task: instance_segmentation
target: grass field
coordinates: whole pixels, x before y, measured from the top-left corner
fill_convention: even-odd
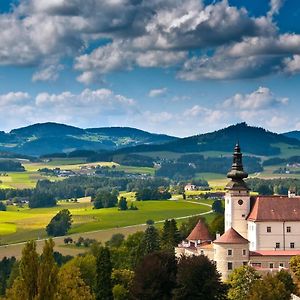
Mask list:
[[[31,239],[37,239],[46,237],[45,227],[56,213],[60,210],[66,208],[72,213],[74,222],[69,234],[76,233],[80,233],[104,229],[115,228],[145,223],[149,219],[156,221],[162,220],[170,218],[182,217],[209,211],[210,207],[193,203],[186,202],[182,200],[174,201],[171,200],[167,201],[152,201],[134,202],[138,209],[137,211],[120,211],[116,208],[112,208],[95,210],[90,202],[86,201],[75,203],[61,201],[58,206],[51,208],[39,208],[35,209],[23,208],[18,208],[10,205],[7,212],[0,212],[0,243],[2,244],[19,242]]]

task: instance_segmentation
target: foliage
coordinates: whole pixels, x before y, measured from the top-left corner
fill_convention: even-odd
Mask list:
[[[299,282],[300,280],[300,255],[296,255],[298,256],[293,256],[290,261],[290,267],[294,275]]]
[[[174,254],[167,252],[157,252],[145,256],[141,262],[136,269],[131,291],[133,299],[145,299],[150,300],[163,299],[167,300],[172,298],[172,291],[176,284],[176,262]]]
[[[174,299],[178,300],[189,299],[216,299],[223,295],[223,286],[220,279],[220,274],[217,272],[216,267],[206,256],[201,255],[199,256],[194,256],[186,257],[184,256],[179,260],[177,274],[177,286],[174,292]]]
[[[66,234],[71,227],[72,221],[72,216],[69,210],[67,209],[63,209],[54,216],[49,223],[46,228],[47,234],[51,236],[61,236]]]
[[[96,257],[96,284],[95,289],[96,299],[99,300],[105,299],[108,300],[113,298],[112,291],[111,275],[112,273],[112,266],[110,258],[110,252],[108,248],[100,246]]]
[[[166,200],[171,198],[171,194],[167,191],[161,191],[157,189],[154,189],[146,188],[144,189],[138,190],[136,193],[136,200],[140,201],[143,200]]]
[[[103,208],[107,208],[116,206],[118,202],[118,197],[117,199],[118,193],[115,191],[110,192],[106,190],[102,190],[98,192],[94,200],[94,206],[96,209]]]
[[[117,248],[121,246],[124,241],[125,236],[123,234],[119,233],[115,234],[113,234],[111,238],[107,243],[108,246],[111,247],[117,247]]]
[[[119,210],[125,211],[123,210],[128,210],[128,207],[126,198],[122,196],[119,201],[118,204]]]
[[[222,234],[224,233],[224,215],[222,214],[216,214],[214,218],[209,225],[209,230],[211,234],[211,235],[216,236],[217,233]]]
[[[58,274],[58,279],[57,292],[55,298],[57,300],[93,300],[94,298],[91,293],[90,289],[85,283],[81,276],[79,268],[73,265],[64,265],[60,270]]]
[[[0,296],[5,294],[5,291],[7,287],[7,280],[10,276],[11,273],[13,269],[13,267],[16,262],[15,256],[10,258],[4,257],[0,262]]]
[[[152,225],[151,225],[149,226],[148,226],[145,232],[144,238],[143,241],[144,249],[144,253],[145,255],[156,251],[160,250],[160,243],[158,230]]]
[[[0,171],[9,172],[24,172],[25,170],[24,166],[19,162],[18,161],[8,160],[1,160],[0,163]]]
[[[69,267],[72,268],[73,266],[77,268],[80,272],[80,276],[84,283],[89,287],[91,291],[95,288],[96,270],[96,257],[91,254],[87,254],[83,256],[77,256],[65,264],[65,267]]]
[[[0,211],[6,211],[6,209],[7,209],[5,204],[2,202],[0,202]]]
[[[234,269],[229,278],[228,283],[230,287],[228,293],[228,299],[230,300],[234,300],[247,299],[248,294],[252,286],[260,277],[256,271],[255,270],[255,269],[249,266],[241,266],[241,267]]]
[[[48,194],[50,193],[39,192],[35,191],[29,199],[29,206],[30,208],[45,207],[49,207],[54,206],[56,205],[56,201],[52,194]]]
[[[125,300],[130,298],[129,291],[132,285],[134,276],[134,272],[130,270],[126,269],[114,269],[112,273],[112,282],[114,286],[112,291],[114,300]]]
[[[53,254],[54,243],[52,239],[46,240],[43,248],[43,252],[41,257],[37,281],[37,285],[38,291],[37,300],[43,300],[45,299],[50,300],[54,299],[55,294],[57,286],[58,274],[58,268],[55,262]]]
[[[291,275],[288,271],[284,270],[280,270],[279,272],[275,274],[275,277],[281,281],[284,285],[286,290],[287,291],[291,293],[296,293],[297,291],[297,287],[295,283],[294,284],[293,279]]]
[[[281,282],[279,278],[270,274],[268,274],[261,280],[257,280],[252,286],[248,295],[248,299],[255,300],[290,300],[291,296],[291,292],[285,289],[285,283]]]
[[[181,240],[181,237],[177,227],[177,224],[174,218],[170,220],[165,220],[161,236],[161,248],[165,250],[169,250],[174,251],[174,247],[178,245],[178,244]]]
[[[222,203],[222,201],[218,199],[219,200],[215,200],[212,205],[212,210],[217,213],[222,214],[224,213],[224,209]]]

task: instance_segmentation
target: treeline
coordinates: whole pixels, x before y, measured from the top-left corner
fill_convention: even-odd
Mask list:
[[[300,156],[292,156],[288,158],[282,158],[276,157],[268,159],[263,162],[263,166],[267,166],[283,164],[291,164],[300,163]]]
[[[210,172],[224,174],[228,172],[231,166],[232,162],[232,157],[209,157],[205,158],[203,155],[195,154],[187,154],[189,155],[184,155],[178,158],[176,162],[166,162],[162,163],[160,168],[155,172],[156,176],[160,176],[180,180],[180,179],[191,178],[195,177],[197,173]],[[260,159],[256,157],[245,156],[243,159],[244,164],[244,168],[248,173],[252,173],[259,172],[263,170]]]
[[[19,162],[18,161],[8,160],[0,160],[0,171],[9,172],[24,172],[25,170],[24,166]]]
[[[161,178],[135,179],[125,178],[117,178],[82,176],[74,176],[61,181],[52,182],[48,180],[42,180],[37,182],[36,188],[32,189],[0,189],[0,200],[6,200],[10,199],[16,203],[21,203],[29,202],[29,207],[33,208],[38,207],[48,207],[56,205],[56,201],[60,199],[80,198],[87,196],[95,197],[98,194],[100,194],[104,191],[128,191],[128,192],[146,189],[152,189],[156,190],[159,188],[168,189],[170,184],[169,180]]]
[[[267,179],[251,178],[246,180],[247,184],[251,190],[258,193],[262,195],[271,195],[276,194],[283,195],[287,195],[290,188],[296,188],[296,189],[300,194],[300,179],[287,178],[281,179],[282,178],[274,179]]]

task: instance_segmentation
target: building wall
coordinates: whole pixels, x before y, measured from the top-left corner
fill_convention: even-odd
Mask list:
[[[233,191],[231,190],[226,193],[225,198],[225,232],[231,227],[241,234],[244,238],[248,239],[247,221],[246,219],[250,211],[250,197],[248,191]],[[243,204],[239,204],[239,200],[242,200]]]
[[[227,280],[230,274],[234,269],[243,265],[248,264],[249,258],[249,249],[248,244],[214,244],[214,259],[216,263],[217,269],[222,275],[222,280],[225,281]],[[232,268],[230,271],[228,268],[228,263],[232,263]],[[232,250],[232,255],[228,255],[228,250]],[[245,255],[243,255],[243,250],[245,250]]]
[[[293,249],[296,250],[300,250],[300,237],[299,222],[254,222],[248,221],[248,239],[250,243],[250,251],[261,250],[276,250],[274,249],[283,250],[289,250]],[[271,227],[271,232],[267,232],[267,227]],[[276,249],[276,243],[280,243],[280,247]],[[288,227],[290,226],[291,232],[287,232]],[[294,248],[291,248],[291,243],[294,243]]]
[[[292,256],[250,256],[250,265],[251,265],[259,270],[259,268],[266,269],[270,269],[271,272],[273,270],[271,269],[276,269],[281,267],[288,268],[289,268],[289,262]],[[271,267],[270,264],[273,264],[273,268],[269,268]]]

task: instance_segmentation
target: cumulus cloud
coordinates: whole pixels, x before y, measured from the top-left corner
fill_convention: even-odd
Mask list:
[[[139,115],[138,108],[134,99],[115,93],[109,89],[100,89],[96,90],[86,89],[77,94],[67,91],[56,94],[52,94],[45,92],[39,93],[35,96],[24,92],[11,92],[6,94],[0,95],[0,111],[7,116],[2,123],[3,128],[12,128],[16,126],[32,123],[50,121],[69,123],[80,126],[90,126],[91,122],[98,125],[109,125],[113,122],[117,122],[120,118],[125,119],[134,115]]]
[[[274,15],[278,14],[280,9],[283,5],[284,4],[284,0],[270,0],[270,9],[268,13],[268,16],[272,18]]]
[[[152,98],[160,96],[165,95],[167,91],[167,89],[165,86],[164,88],[154,89],[150,90],[148,96]]]
[[[226,108],[231,109],[231,108],[239,110],[256,111],[264,109],[274,108],[276,106],[288,103],[288,98],[279,98],[274,95],[269,88],[263,87],[259,87],[257,90],[249,94],[241,94],[239,93],[228,99],[223,102],[223,107]]]
[[[42,67],[33,74],[32,79],[33,82],[40,81],[55,81],[57,80],[59,76],[59,72],[63,70],[63,65],[59,64],[60,65],[53,64],[43,67]]]

